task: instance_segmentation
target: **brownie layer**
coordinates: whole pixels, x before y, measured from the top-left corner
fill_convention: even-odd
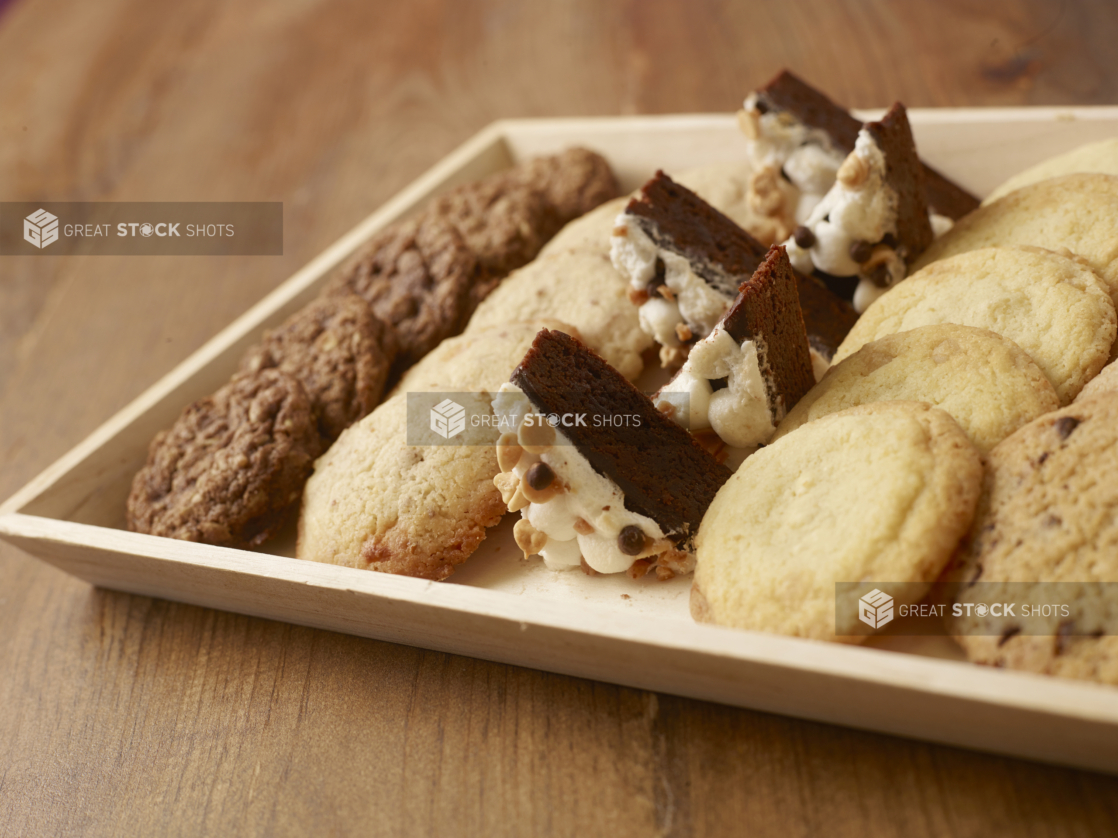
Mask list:
[[[661,170],[655,175],[627,205],[626,213],[642,220],[641,227],[656,246],[679,254],[688,260],[694,273],[728,297],[735,296],[741,278],[751,276],[763,257],[764,247],[748,233],[693,192],[675,182]]]
[[[509,380],[520,388],[541,414],[636,417],[640,423],[624,426],[587,424],[562,428],[563,433],[596,471],[614,481],[624,494],[627,509],[655,520],[674,543],[686,550],[707,508],[731,472],[701,447],[688,432],[657,411],[651,400],[581,342],[559,331],[542,330]]]
[[[801,312],[794,274],[784,247],[777,245],[770,249],[765,259],[749,280],[742,284],[739,294],[724,317],[722,323],[727,332],[739,343],[745,340],[759,340],[772,379],[765,381],[775,426],[815,383],[808,341]]]
[[[904,106],[896,102],[880,121],[866,123],[865,127],[885,156],[886,166],[885,181],[896,191],[898,198],[896,224],[897,238],[904,251],[897,251],[908,265],[931,244],[934,234],[930,223],[922,171]]]

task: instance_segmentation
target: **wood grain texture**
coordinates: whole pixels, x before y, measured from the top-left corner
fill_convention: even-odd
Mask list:
[[[1118,102],[1117,16],[1110,2],[834,0],[739,3],[617,2],[285,2],[17,0],[0,13],[0,198],[7,200],[283,200],[286,238],[283,257],[4,257],[0,262],[0,497],[10,494],[360,219],[475,131],[499,117],[733,110],[745,91],[787,65],[851,106],[1106,104]],[[89,588],[9,548],[0,546],[0,829],[3,835],[238,834],[611,834],[1090,835],[1118,833],[1118,779],[915,743]]]

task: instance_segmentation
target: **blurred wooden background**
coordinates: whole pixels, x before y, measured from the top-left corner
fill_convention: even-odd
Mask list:
[[[735,110],[746,92],[786,65],[849,106],[1112,104],[1118,102],[1118,9],[1113,2],[863,0],[542,2],[256,0],[153,3],[140,0],[13,0],[0,4],[0,200],[273,200],[285,204],[285,256],[0,258],[0,499],[13,492],[382,202],[486,123],[502,117]],[[306,834],[462,834],[1039,835],[1118,835],[1118,779],[889,738],[89,588],[5,546],[0,546],[0,835]]]

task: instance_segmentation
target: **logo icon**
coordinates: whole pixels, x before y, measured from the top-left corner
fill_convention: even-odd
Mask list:
[[[44,248],[58,239],[58,217],[43,209],[39,210],[24,218],[24,240],[41,249]]]
[[[875,589],[859,599],[859,619],[874,629],[881,628],[892,620],[894,616],[894,599],[878,589]]]
[[[464,431],[466,422],[464,407],[448,398],[436,405],[430,412],[430,429],[445,439],[451,438]]]
[[[140,228],[140,234],[145,237],[149,237],[152,236],[156,229],[149,223],[143,223]]]

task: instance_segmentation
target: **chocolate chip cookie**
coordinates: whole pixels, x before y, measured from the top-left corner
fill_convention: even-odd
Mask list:
[[[296,554],[298,558],[434,580],[445,579],[478,548],[488,529],[498,523],[507,508],[492,481],[500,471],[492,438],[485,444],[443,445],[409,445],[408,392],[433,391],[469,395],[468,413],[491,414],[491,400],[526,353],[540,328],[573,329],[554,321],[509,324],[450,339],[408,373],[391,396],[346,433],[318,461],[303,498]],[[462,437],[485,436],[486,428],[469,428]]]
[[[1034,420],[994,448],[989,457],[983,491],[974,525],[949,578],[962,586],[956,597],[956,606],[975,605],[949,622],[970,660],[989,665],[1118,684],[1118,605],[1106,587],[1118,582],[1118,410],[1118,393],[1105,392]],[[1011,616],[977,609],[977,602],[1020,601],[1050,605],[1025,615],[1020,604]],[[1059,611],[1047,602],[1059,596]]]
[[[319,439],[310,400],[298,380],[277,368],[239,374],[217,392],[190,405],[171,428],[158,434],[151,444],[146,465],[136,474],[127,504],[127,523],[129,530],[190,541],[245,548],[260,545],[281,527],[301,495],[304,483],[311,472]]]
[[[338,437],[344,429],[370,412],[379,403],[398,349],[394,330],[374,315],[368,302],[354,294],[318,298],[291,317],[278,328],[267,333],[262,342],[251,349],[242,361],[241,371],[277,368],[299,380],[309,397],[323,442],[323,448]]]
[[[397,370],[406,369],[446,338],[461,331],[477,302],[474,287],[488,283],[488,275],[455,227],[446,221],[428,216],[392,225],[369,242],[326,288],[324,296],[357,294],[370,304],[375,315],[393,327],[398,338],[399,350],[395,366]]]

